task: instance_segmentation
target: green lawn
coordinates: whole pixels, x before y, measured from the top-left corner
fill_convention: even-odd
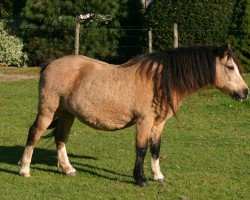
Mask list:
[[[47,145],[45,140],[39,141],[35,150],[31,167],[32,178],[25,178],[18,175],[19,167],[17,163],[21,156],[29,127],[33,122],[36,112],[38,79],[32,79],[13,82],[0,82],[0,196],[0,200],[29,199],[163,199],[172,200],[187,199],[192,200],[215,199],[223,200],[250,199],[249,189],[250,149],[250,99],[243,103],[237,102],[219,91],[210,89],[201,91],[186,99],[178,113],[179,121],[173,118],[166,125],[162,139],[161,160],[161,169],[167,180],[166,185],[161,185],[149,180],[149,187],[141,188],[133,185],[132,171],[134,163],[134,127],[115,132],[107,132],[97,131],[86,126],[76,120],[72,128],[72,132],[67,147],[70,160],[78,172],[77,177],[68,177],[58,173],[55,146],[51,140]],[[148,151],[145,166],[146,177],[151,177],[150,164],[150,156]],[[24,70],[29,74],[38,73],[38,69]],[[244,75],[245,80],[250,84],[250,75]],[[12,73],[10,70],[0,68],[0,72]],[[19,73],[17,68],[14,73]],[[20,69],[21,73],[25,71]]]

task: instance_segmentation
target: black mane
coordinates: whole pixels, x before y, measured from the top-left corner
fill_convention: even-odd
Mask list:
[[[184,47],[173,49],[169,49],[159,53],[159,52],[144,55],[134,58],[121,66],[123,67],[127,67],[135,65],[138,66],[138,71],[141,75],[146,73],[146,77],[153,77],[154,85],[154,101],[162,110],[164,103],[166,106],[166,113],[170,107],[175,115],[175,109],[173,103],[173,91],[180,96],[192,93],[205,86],[214,85],[216,74],[216,57],[222,58],[226,53],[229,59],[231,56],[239,67],[240,63],[236,56],[228,45],[220,47],[216,46],[204,46]]]

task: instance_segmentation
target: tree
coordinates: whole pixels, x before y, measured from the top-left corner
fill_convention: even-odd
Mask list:
[[[145,23],[144,18],[144,11],[143,6],[141,2],[141,0],[128,0],[123,9],[127,10],[127,14],[121,21],[121,27],[123,30],[123,34],[119,41],[118,58],[119,62],[124,62],[133,57],[137,55],[142,53],[145,47],[145,37],[147,37],[147,30],[144,30]]]
[[[237,0],[235,6],[233,16],[233,20],[231,26],[231,30],[230,41],[233,45],[238,56],[242,62],[245,70],[246,72],[250,72],[250,0]]]
[[[173,46],[173,24],[177,22],[179,29],[179,45],[182,46],[199,45],[218,44],[225,43],[227,39],[229,25],[230,25],[232,13],[233,12],[234,0],[186,0],[155,0],[147,7],[145,19],[146,17],[147,26],[153,28],[153,48],[156,50],[162,50]]]
[[[8,17],[12,16],[14,17],[18,17],[21,11],[25,4],[26,0],[1,0],[0,3],[0,17]]]
[[[104,1],[100,0],[77,0],[69,0],[65,1],[55,0],[42,0],[38,1],[32,0],[28,0],[22,14],[22,27],[25,33],[26,49],[30,56],[30,60],[32,64],[35,64],[51,58],[57,58],[74,52],[74,34],[76,23],[81,22],[80,49],[80,54],[82,54],[104,60],[108,60],[114,58],[117,53],[118,40],[121,34],[119,29],[120,25],[119,20],[124,15],[124,11],[120,9],[121,2],[125,4],[126,0],[121,1],[117,0],[108,0]]]

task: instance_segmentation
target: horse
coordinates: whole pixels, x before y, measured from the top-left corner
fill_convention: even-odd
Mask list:
[[[151,154],[151,165],[153,180],[163,183],[165,179],[160,169],[159,158],[161,142],[161,136],[165,123],[173,116],[177,117],[176,112],[185,98],[200,89],[206,87],[212,87],[217,88],[231,96],[236,100],[241,101],[248,97],[249,90],[241,75],[242,71],[241,63],[229,45],[221,46],[204,46],[182,47],[138,56],[121,65],[114,65],[81,55],[70,55],[55,60],[42,69],[39,82],[38,112],[35,120],[29,131],[23,155],[19,163],[21,167],[19,174],[25,177],[30,177],[30,165],[35,144],[41,137],[43,132],[48,128],[55,127],[50,135],[54,137],[58,156],[58,168],[61,173],[71,176],[76,175],[76,171],[70,163],[67,154],[65,144],[69,135],[71,127],[75,118],[96,129],[105,130],[116,130],[125,128],[135,124],[135,162],[133,172],[135,184],[142,187],[147,185],[147,179],[144,174],[144,159],[149,146]]]

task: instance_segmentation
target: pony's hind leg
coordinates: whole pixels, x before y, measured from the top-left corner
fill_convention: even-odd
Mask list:
[[[25,149],[22,157],[19,163],[21,165],[21,169],[19,173],[22,176],[26,177],[30,177],[30,165],[34,148],[35,144],[40,138],[42,134],[47,128],[49,126],[53,119],[54,112],[49,112],[47,113],[49,114],[45,115],[38,114],[36,119],[32,126],[30,127],[28,136]]]
[[[151,168],[153,176],[153,180],[157,181],[161,183],[164,183],[164,177],[160,169],[159,157],[161,142],[161,135],[163,128],[165,124],[165,121],[157,125],[154,125],[151,131],[150,149],[151,153]]]
[[[53,120],[56,115],[59,105],[59,97],[45,92],[42,92],[40,95],[38,111],[35,122],[33,124],[30,128],[24,152],[22,157],[19,163],[21,166],[20,175],[22,176],[29,177],[30,175],[30,165],[32,157],[34,147],[36,143],[40,138],[42,134],[49,126]]]
[[[74,176],[76,175],[76,171],[72,166],[70,163],[68,158],[66,149],[65,144],[67,140],[68,136],[70,132],[70,129],[74,121],[75,116],[66,111],[63,111],[60,115],[58,119],[58,121],[56,127],[54,131],[54,135],[57,148],[58,160],[58,168],[62,173],[67,175]]]

